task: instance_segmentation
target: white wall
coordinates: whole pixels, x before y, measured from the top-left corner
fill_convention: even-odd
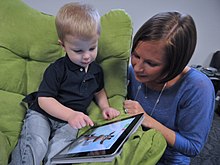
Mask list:
[[[220,49],[220,0],[165,0],[103,0],[78,0],[84,2],[89,3],[99,10],[100,14],[102,15],[112,9],[118,8],[123,9],[130,15],[132,20],[135,33],[140,26],[149,18],[155,14],[162,11],[178,11],[189,14],[193,17],[197,27],[198,35],[198,40],[196,49],[193,57],[190,62],[190,64],[199,64],[204,66],[208,66],[210,62],[212,54],[216,51]],[[77,0],[23,0],[25,3],[34,8],[45,13],[56,15],[56,14],[60,7],[66,3]]]

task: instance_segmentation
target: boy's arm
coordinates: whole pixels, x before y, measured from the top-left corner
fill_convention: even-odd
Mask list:
[[[74,128],[78,129],[86,126],[87,125],[93,126],[94,125],[91,119],[86,115],[84,113],[73,110],[72,109],[65,106],[60,103],[55,99],[52,97],[39,97],[38,100],[39,106],[46,112],[52,116],[67,122]]]
[[[103,89],[96,93],[95,96],[96,101],[102,111],[102,112],[104,119],[111,119],[117,117],[120,113],[119,111],[115,109],[110,107],[109,104],[106,93],[104,89],[103,87]]]
[[[105,88],[102,89],[98,92],[95,94],[95,98],[97,103],[99,106],[101,110],[105,110],[103,109],[111,107],[109,105],[109,104],[106,93],[104,89]]]

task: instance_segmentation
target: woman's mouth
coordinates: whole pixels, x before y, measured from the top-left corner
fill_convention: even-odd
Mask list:
[[[140,74],[135,74],[137,80],[141,81],[141,82],[146,80],[147,78],[148,80],[148,76]]]
[[[146,74],[136,74],[135,72],[136,77],[144,78],[149,76],[146,76]]]

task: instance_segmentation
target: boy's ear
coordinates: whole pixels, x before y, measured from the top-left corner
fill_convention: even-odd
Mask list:
[[[59,39],[58,38],[58,42],[64,49],[64,43]]]

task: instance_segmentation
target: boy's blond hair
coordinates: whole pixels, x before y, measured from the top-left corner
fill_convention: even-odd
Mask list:
[[[57,14],[55,21],[55,23],[59,39],[63,42],[63,39],[64,41],[66,35],[73,35],[73,36],[82,38],[87,39],[92,37],[97,34],[100,35],[101,28],[100,25],[100,16],[97,10],[95,9],[91,6],[87,4],[75,3],[70,3],[64,5],[64,6],[60,8],[59,12]]]

